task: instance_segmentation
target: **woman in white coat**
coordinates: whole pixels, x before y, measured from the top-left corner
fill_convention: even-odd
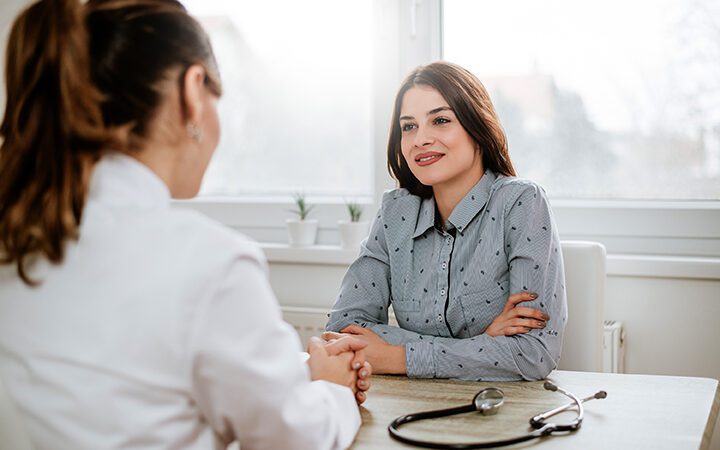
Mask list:
[[[0,130],[0,316],[0,374],[36,448],[214,448],[238,440],[242,448],[342,448],[350,445],[361,423],[357,403],[364,401],[371,367],[363,361],[362,344],[352,339],[325,345],[318,340],[311,342],[309,363],[300,362],[298,336],[284,321],[268,283],[264,258],[255,243],[198,214],[170,208],[170,199],[194,197],[220,136],[216,105],[221,87],[208,37],[178,2],[167,0],[93,0],[82,6],[78,0],[57,0],[34,3],[16,19],[9,37],[6,68],[7,106]]]

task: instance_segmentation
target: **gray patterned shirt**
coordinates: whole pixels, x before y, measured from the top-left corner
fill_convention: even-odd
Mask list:
[[[327,330],[338,331],[353,323],[369,328],[392,345],[405,344],[407,375],[413,377],[456,378],[474,380],[541,380],[555,368],[559,359],[567,313],[562,256],[558,234],[546,194],[539,186],[527,180],[497,175],[489,170],[454,209],[443,229],[439,226],[434,199],[422,199],[401,188],[384,193],[380,211],[356,261],[348,269],[327,324]],[[538,299],[520,304],[547,312],[550,318],[545,328],[511,336],[490,337],[483,332],[502,311],[510,294],[522,291],[537,292]],[[388,309],[392,305],[399,327],[388,325]]]

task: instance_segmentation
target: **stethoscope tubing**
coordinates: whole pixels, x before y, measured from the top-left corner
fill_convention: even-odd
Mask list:
[[[576,408],[577,406],[576,402],[574,401],[545,412],[537,415],[532,418],[530,422],[539,422],[547,419],[555,415],[572,408]],[[596,396],[592,395],[579,400],[580,403],[584,403],[588,401],[596,398]]]
[[[476,410],[473,404],[463,406],[445,409],[422,412],[409,414],[397,417],[391,424],[390,426],[396,428],[404,424],[411,422],[422,420],[455,415],[464,413],[473,412]]]
[[[467,443],[441,443],[429,441],[423,441],[403,436],[398,431],[399,427],[407,423],[422,420],[443,417],[475,411],[479,409],[474,403],[467,405],[452,408],[414,413],[397,417],[388,427],[388,431],[392,438],[402,443],[425,448],[462,450],[492,448],[506,446],[548,436],[557,431],[564,432],[573,432],[578,430],[582,424],[584,412],[583,403],[592,399],[602,399],[608,395],[603,390],[591,396],[581,399],[569,392],[547,381],[544,386],[547,390],[557,391],[572,399],[572,402],[537,415],[531,418],[530,425],[535,429],[523,435],[507,439],[491,441]],[[562,425],[544,422],[549,418],[574,406],[578,416],[569,424]]]
[[[417,440],[400,435],[394,426],[395,420],[388,428],[390,435],[395,439],[400,442],[407,444],[425,448],[440,449],[463,450],[491,448],[506,446],[515,444],[531,440],[545,436],[550,435],[553,430],[538,429],[524,435],[513,438],[495,441],[480,442],[472,443],[438,443],[427,441],[423,441]]]

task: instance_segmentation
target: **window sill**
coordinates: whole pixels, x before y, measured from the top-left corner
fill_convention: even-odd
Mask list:
[[[720,258],[720,201],[692,201],[684,202],[650,201],[564,200],[558,199],[551,202],[561,238],[565,240],[589,240],[604,243],[609,254],[650,255],[676,257]],[[294,217],[293,206],[290,202],[255,203],[238,199],[206,199],[172,202],[175,207],[196,210],[261,242],[282,242],[286,240],[286,219]],[[341,202],[317,203],[311,216],[319,221],[318,243],[331,247],[338,242],[337,221],[347,218],[347,207]],[[373,219],[377,206],[365,201],[363,218]]]
[[[670,278],[708,280],[720,280],[720,258],[708,257],[692,257],[616,254],[608,254],[607,259],[607,275],[619,277]],[[286,244],[274,243],[260,243],[269,263],[331,265],[349,266],[357,257],[359,251],[346,249],[331,245],[317,245],[306,247],[293,247]]]
[[[320,264],[329,265],[339,265],[348,266],[357,258],[359,250],[351,249],[345,249],[339,246],[329,245],[316,245],[305,247],[294,247],[286,244],[272,243],[261,243],[260,245],[270,263]]]

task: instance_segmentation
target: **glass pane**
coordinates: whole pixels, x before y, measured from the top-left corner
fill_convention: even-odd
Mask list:
[[[483,1],[465,0],[444,0],[444,58],[464,66],[480,77],[490,93],[509,138],[510,153],[520,175],[541,183],[552,197],[646,199],[720,199],[720,3],[715,0],[607,0],[591,2],[568,0],[537,1],[529,0]]]
[[[190,13],[198,18],[210,35],[220,68],[224,91],[219,106],[222,130],[220,143],[204,181],[200,195],[285,195],[300,191],[314,195],[351,196],[370,196],[372,188],[370,124],[372,25],[371,2],[316,0],[303,2],[284,0],[252,1],[195,0],[184,2]]]

